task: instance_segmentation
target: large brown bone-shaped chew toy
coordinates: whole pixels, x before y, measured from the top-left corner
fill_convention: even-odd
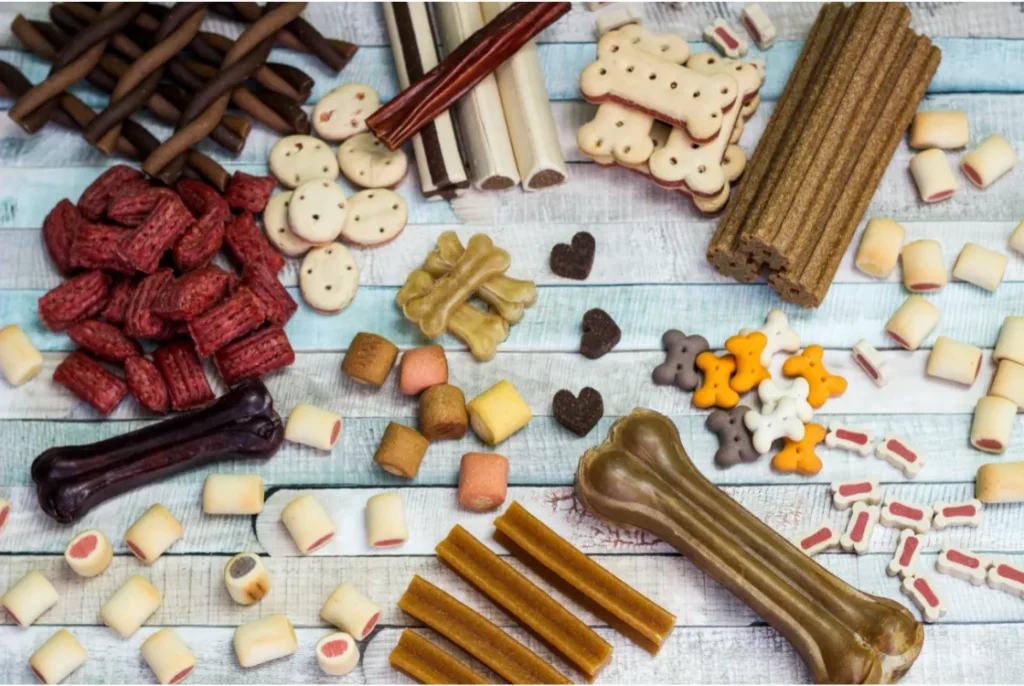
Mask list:
[[[62,524],[74,522],[97,504],[130,490],[186,470],[204,466],[223,459],[238,456],[270,458],[283,442],[283,424],[267,388],[258,380],[243,381],[213,404],[203,409],[183,414],[126,434],[88,445],[56,447],[43,452],[33,463],[31,471],[41,509]]]
[[[921,652],[924,628],[901,604],[859,592],[822,567],[707,480],[688,458],[674,423],[656,412],[638,409],[614,424],[605,443],[582,456],[576,475],[576,494],[581,503],[595,516],[616,525],[641,528],[668,542],[777,629],[798,651],[819,683],[891,683],[901,678]]]

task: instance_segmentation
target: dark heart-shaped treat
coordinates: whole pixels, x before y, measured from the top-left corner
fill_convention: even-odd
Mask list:
[[[744,422],[744,417],[751,409],[743,405],[739,405],[727,410],[719,409],[711,413],[706,422],[707,428],[718,435],[720,447],[713,458],[720,467],[727,468],[742,462],[752,462],[757,460],[759,456],[752,443],[752,438]]]
[[[685,391],[692,391],[700,385],[700,374],[696,366],[696,357],[710,348],[708,342],[704,337],[697,335],[688,336],[679,330],[669,330],[663,334],[662,343],[666,353],[666,361],[654,369],[652,376],[654,383],[660,385],[675,385]]]
[[[559,390],[555,395],[553,401],[553,413],[555,418],[561,425],[580,436],[586,436],[602,417],[604,410],[602,397],[598,391],[590,387],[584,387],[580,392],[578,397],[567,390]]]
[[[552,249],[550,257],[550,267],[554,273],[565,278],[580,280],[585,280],[589,275],[592,268],[596,249],[596,240],[589,232],[578,232],[572,237],[571,244],[559,243]]]
[[[621,338],[621,330],[612,318],[604,311],[600,309],[591,309],[584,314],[582,322],[583,330],[580,347],[581,354],[590,359],[599,359],[617,345]]]

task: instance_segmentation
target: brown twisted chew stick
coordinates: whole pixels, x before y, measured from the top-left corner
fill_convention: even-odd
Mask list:
[[[674,423],[656,412],[639,409],[614,424],[604,444],[583,454],[576,475],[576,496],[590,513],[615,525],[637,527],[665,540],[754,610],[793,644],[819,683],[891,683],[902,677],[919,655],[924,639],[923,626],[899,603],[860,592],[833,575],[709,482],[688,458]]]

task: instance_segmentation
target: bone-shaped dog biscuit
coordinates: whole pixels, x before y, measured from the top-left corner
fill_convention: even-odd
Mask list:
[[[807,399],[810,392],[810,387],[806,379],[798,377],[788,386],[782,386],[772,379],[767,379],[761,382],[758,387],[758,394],[762,404],[762,412],[772,413],[779,401],[783,398],[788,398],[794,402],[798,418],[805,423],[810,422],[813,417],[813,410]]]
[[[787,397],[779,400],[771,412],[750,410],[744,417],[745,426],[753,433],[752,441],[755,449],[762,455],[767,453],[775,441],[782,438],[787,438],[793,441],[803,441],[805,433],[805,424],[798,418],[796,406],[792,399]],[[820,439],[824,440],[824,431]]]
[[[633,48],[647,53],[665,61],[680,65],[684,65],[690,57],[689,45],[685,38],[676,34],[653,34],[640,24],[629,24],[621,27],[614,31],[616,41],[623,40],[628,42]],[[609,32],[603,35],[613,33]]]
[[[630,109],[618,103],[606,103],[599,106],[594,118],[582,126],[577,133],[577,143],[583,153],[593,158],[602,158],[611,157],[615,162],[630,165],[646,163],[654,150],[654,143],[650,134],[654,118],[647,113]]]

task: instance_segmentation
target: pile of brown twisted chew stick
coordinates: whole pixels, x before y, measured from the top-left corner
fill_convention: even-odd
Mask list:
[[[744,282],[755,280],[765,265],[769,271],[768,283],[786,300],[808,308],[820,305],[831,284],[843,256],[893,154],[941,60],[941,53],[927,37],[917,35],[908,28],[911,13],[899,3],[841,5],[835,2],[823,7],[734,197],[708,247],[707,259],[719,272]]]
[[[53,63],[45,81],[34,86],[13,66],[0,61],[0,96],[18,98],[8,115],[30,134],[39,131],[48,120],[76,130],[107,156],[113,152],[142,161],[146,172],[169,185],[187,168],[224,192],[230,176],[216,161],[190,147],[207,137],[232,154],[241,152],[252,124],[246,117],[226,113],[229,101],[246,115],[280,134],[307,133],[311,124],[302,107],[313,86],[312,78],[293,66],[265,62],[274,44],[312,54],[334,71],[343,69],[358,49],[352,44],[326,38],[299,16],[307,3],[285,3],[263,6],[252,3],[177,3],[170,8],[144,3],[55,3],[49,10],[52,23],[29,21],[19,14],[11,24],[12,33],[34,54]],[[248,24],[237,40],[200,30],[209,9]],[[67,90],[84,79],[110,96],[110,103],[98,114]],[[130,117],[144,109],[176,127],[175,133],[163,143]]]

